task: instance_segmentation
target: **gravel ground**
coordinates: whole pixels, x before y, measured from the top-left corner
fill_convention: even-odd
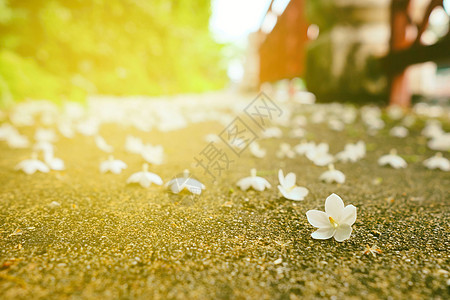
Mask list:
[[[449,254],[449,172],[427,170],[421,162],[435,153],[426,147],[426,140],[419,134],[424,122],[418,121],[406,139],[388,137],[390,124],[376,136],[367,136],[359,119],[353,126],[348,125],[342,132],[334,132],[321,125],[307,125],[308,139],[329,142],[332,154],[342,150],[345,142],[366,141],[368,152],[366,158],[354,164],[337,163],[336,167],[347,175],[347,183],[340,185],[322,183],[317,178],[327,168],[315,166],[301,155],[293,159],[275,159],[280,139],[266,139],[258,142],[269,151],[266,159],[255,159],[246,151],[214,185],[200,171],[195,174],[208,187],[201,196],[173,195],[161,187],[126,186],[126,180],[131,174],[140,170],[143,161],[140,156],[126,153],[123,148],[125,136],[130,133],[152,143],[164,145],[168,161],[160,166],[151,166],[150,170],[160,175],[165,182],[186,168],[192,168],[193,157],[207,145],[202,136],[209,133],[220,133],[224,126],[215,122],[192,124],[183,129],[164,133],[155,130],[145,133],[111,124],[101,126],[101,135],[117,149],[113,155],[129,164],[122,174],[100,174],[98,166],[108,156],[96,148],[92,138],[79,135],[72,139],[59,138],[56,144],[56,155],[65,161],[67,170],[29,175],[13,170],[16,164],[29,156],[31,150],[12,150],[0,141],[0,299],[295,299],[316,298],[345,299],[450,299]],[[351,238],[344,242],[313,240],[310,235],[314,230],[304,215],[310,209],[323,210],[325,198],[332,193],[340,195],[346,204],[354,204],[359,211]],[[304,201],[296,202],[280,198],[276,188],[278,168],[297,173],[297,184],[307,187],[311,191]],[[262,192],[241,192],[235,185],[237,180],[248,175],[252,167],[272,183],[272,189]],[[378,166],[376,160],[393,147],[409,162],[408,168],[399,170]],[[363,254],[366,247],[376,245],[383,252],[375,256]],[[30,127],[21,130],[31,138],[35,128]],[[285,138],[281,140],[295,146],[299,139]]]

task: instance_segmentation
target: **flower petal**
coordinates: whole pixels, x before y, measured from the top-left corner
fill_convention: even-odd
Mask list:
[[[335,233],[335,229],[333,227],[330,227],[326,228],[320,228],[311,234],[312,238],[317,239],[328,239],[332,237]]]
[[[284,179],[284,186],[288,188],[289,188],[295,185],[296,183],[296,175],[294,173],[290,172],[291,173],[288,173]]]
[[[346,224],[342,224],[337,228],[335,233],[334,236],[335,240],[339,242],[342,242],[350,237],[352,232],[352,228],[351,226]]]
[[[344,204],[342,199],[337,195],[334,193],[327,197],[325,204],[325,210],[326,214],[330,216],[337,221],[341,219],[341,216],[344,208]]]
[[[326,213],[318,210],[309,210],[306,214],[308,220],[311,225],[318,228],[327,228],[331,227],[331,224],[328,217]]]
[[[278,174],[278,180],[279,178],[280,185],[285,186],[285,178],[282,170],[280,168]]]
[[[344,209],[340,220],[339,221],[340,224],[346,224],[351,226],[352,225],[355,223],[357,215],[357,211],[355,206],[351,205],[347,205]]]

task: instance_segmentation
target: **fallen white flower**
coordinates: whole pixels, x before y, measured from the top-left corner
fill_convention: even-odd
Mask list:
[[[142,171],[138,172],[135,173],[130,176],[127,181],[128,184],[133,183],[137,183],[146,188],[150,187],[151,184],[154,183],[157,185],[162,185],[163,183],[161,177],[154,173],[148,171],[148,164],[144,163],[143,166]]]
[[[355,162],[364,157],[366,152],[366,147],[364,142],[362,141],[358,141],[357,143],[353,144],[350,143],[345,145],[345,146],[344,150],[336,154],[336,158],[338,161],[347,162]]]
[[[341,121],[337,119],[330,119],[328,122],[328,127],[332,130],[337,131],[341,131],[345,128],[345,124]]]
[[[162,145],[158,145],[154,146],[149,144],[145,144],[147,145],[144,145],[142,151],[141,150],[141,155],[144,159],[146,161],[149,163],[156,165],[161,165],[164,161],[164,149]]]
[[[304,155],[310,150],[315,148],[315,143],[313,142],[307,142],[306,140],[302,140],[301,143],[295,146],[294,149],[299,155]]]
[[[265,179],[256,175],[257,171],[254,168],[250,170],[251,176],[240,179],[237,183],[237,185],[241,190],[245,191],[251,187],[255,190],[258,191],[262,191],[266,188],[271,188],[271,186],[269,182]]]
[[[55,158],[53,155],[53,150],[51,151],[44,152],[44,160],[51,170],[56,170],[60,171],[65,169],[65,165],[63,160],[59,158]]]
[[[325,212],[317,210],[309,210],[306,214],[308,220],[310,224],[319,229],[311,234],[312,238],[317,239],[328,239],[332,237],[338,242],[342,242],[350,237],[352,232],[352,225],[355,223],[357,214],[356,207],[352,205],[348,205],[344,207],[344,203],[340,197],[333,193],[326,199],[325,206]]]
[[[281,138],[283,134],[282,130],[280,128],[276,127],[270,127],[263,131],[262,135],[265,138]]]
[[[426,125],[422,131],[421,134],[429,138],[433,138],[441,135],[445,132],[443,131],[441,123],[437,120],[428,120],[426,123]]]
[[[126,138],[125,145],[125,149],[126,151],[132,153],[139,154],[141,153],[144,146],[144,145],[141,139],[140,138],[129,135]]]
[[[55,130],[49,129],[38,128],[35,133],[34,137],[36,141],[41,142],[49,142],[51,143],[56,141],[56,135],[54,131]]]
[[[327,183],[331,183],[335,182],[341,184],[343,184],[344,183],[346,178],[343,172],[340,171],[335,169],[333,164],[331,164],[328,166],[329,170],[327,171],[326,171],[320,175],[319,179]]]
[[[28,148],[30,143],[27,137],[18,133],[16,134],[15,134],[8,136],[7,141],[8,146],[11,148],[15,148],[19,149]]]
[[[394,149],[392,149],[389,154],[380,157],[378,161],[379,166],[389,165],[394,168],[398,169],[399,168],[406,168],[407,164],[405,160],[401,157],[397,155],[397,151]]]
[[[276,153],[277,158],[281,159],[284,158],[293,158],[295,157],[295,153],[292,149],[290,144],[286,143],[281,143],[280,146],[279,150]]]
[[[113,156],[111,154],[108,159],[100,164],[100,170],[102,173],[111,172],[115,174],[120,174],[127,166],[123,161],[119,160],[115,160]]]
[[[17,170],[21,170],[26,173],[28,174],[32,174],[38,171],[45,173],[49,172],[50,170],[47,165],[43,162],[37,159],[37,155],[36,153],[32,153],[31,159],[28,159],[24,160],[18,164],[15,168]]]
[[[301,138],[305,136],[306,132],[303,128],[295,128],[297,129],[292,129],[289,133],[289,137],[294,138]]]
[[[329,152],[328,154],[329,149],[329,145],[325,143],[321,143],[312,148],[306,153],[306,157],[316,165],[319,166],[324,166],[329,164],[333,162],[334,161],[334,157]]]
[[[166,183],[166,186],[170,188],[173,193],[177,194],[183,191],[188,191],[194,194],[200,195],[203,189],[205,189],[205,186],[200,182],[191,176],[188,170],[184,170],[183,175],[180,177],[175,178]]]
[[[438,152],[432,157],[425,160],[424,160],[423,164],[429,169],[439,169],[443,171],[450,171],[450,161],[446,158],[442,156],[442,153]]]
[[[113,146],[109,145],[102,136],[98,135],[96,135],[95,138],[95,142],[97,147],[101,150],[107,153],[112,153],[114,149]]]
[[[402,126],[396,126],[392,128],[391,128],[390,132],[389,132],[391,136],[399,138],[403,138],[407,136],[409,132],[407,128]]]
[[[427,144],[430,149],[438,151],[449,151],[450,149],[450,133],[442,133],[442,134],[434,136]]]
[[[296,175],[292,172],[287,174],[285,178],[282,170],[280,168],[278,176],[280,184],[278,187],[279,191],[280,191],[284,198],[291,200],[297,201],[301,201],[302,200],[308,195],[309,191],[307,188],[298,186],[296,184]]]
[[[261,148],[261,147],[256,141],[252,143],[251,143],[249,147],[249,149],[252,155],[258,158],[263,158],[266,156],[266,152],[267,152],[265,149]]]

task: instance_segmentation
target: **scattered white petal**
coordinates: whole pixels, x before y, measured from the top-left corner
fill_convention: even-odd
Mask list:
[[[120,174],[127,166],[123,161],[114,159],[112,155],[110,155],[108,159],[100,164],[100,171],[103,173],[110,172],[116,174]]]
[[[258,158],[263,158],[266,156],[266,152],[267,152],[265,149],[261,148],[261,147],[256,141],[252,143],[251,143],[249,147],[249,149],[252,155]]]
[[[295,157],[295,153],[292,149],[290,144],[285,143],[281,143],[280,146],[279,150],[276,153],[277,158],[281,159],[284,158],[293,158]]]
[[[47,165],[43,162],[37,159],[37,154],[33,152],[31,159],[28,159],[24,160],[18,164],[15,168],[17,170],[21,170],[26,173],[28,174],[32,174],[38,171],[41,172],[46,173],[50,171],[50,170]]]
[[[108,144],[102,136],[98,135],[96,135],[95,138],[95,142],[97,147],[101,150],[107,153],[112,153],[114,149],[111,145]]]
[[[327,239],[334,237],[337,242],[342,242],[350,237],[352,232],[352,225],[355,223],[357,214],[356,207],[352,205],[348,205],[344,207],[344,204],[341,198],[337,194],[332,194],[326,199],[325,206],[325,212],[314,210],[309,210],[306,214],[308,220],[310,224],[318,229],[310,235],[315,239]]]
[[[404,137],[408,136],[409,132],[407,128],[402,126],[396,126],[392,128],[391,128],[390,132],[389,132],[391,136],[400,138],[404,138]]]
[[[442,156],[442,153],[438,152],[432,157],[427,159],[423,162],[425,166],[429,169],[439,169],[443,171],[450,171],[450,161],[446,158]]]
[[[164,149],[162,145],[158,145],[154,146],[149,144],[147,144],[143,146],[141,153],[141,155],[144,159],[146,161],[149,163],[156,165],[161,165],[164,161]]]
[[[381,166],[389,165],[394,168],[397,169],[402,168],[406,168],[407,164],[405,160],[401,157],[397,155],[397,151],[394,149],[392,149],[389,154],[383,156],[379,158],[378,163]]]
[[[296,185],[296,175],[292,172],[287,174],[285,178],[282,170],[280,168],[278,176],[280,184],[278,187],[279,191],[280,191],[284,198],[291,200],[297,201],[301,201],[302,200],[308,195],[309,191],[308,189],[304,187],[300,187]]]
[[[333,164],[331,164],[328,166],[329,170],[327,171],[326,171],[320,175],[319,179],[327,183],[333,183],[333,182],[341,184],[345,183],[345,180],[346,178],[343,172],[340,171],[335,169]]]
[[[266,188],[271,188],[271,186],[269,182],[265,179],[256,175],[257,172],[255,168],[251,169],[251,176],[241,179],[237,182],[237,186],[239,186],[241,190],[245,191],[251,187],[252,188],[257,191],[262,191]]]
[[[166,183],[166,186],[170,188],[173,193],[177,194],[183,191],[188,191],[194,194],[199,195],[203,192],[201,191],[205,189],[205,187],[201,182],[194,178],[190,174],[188,170],[184,170],[182,176],[173,179]]]
[[[162,185],[163,183],[161,177],[154,173],[149,172],[148,169],[148,164],[144,164],[143,167],[142,171],[138,172],[135,173],[130,176],[127,181],[128,184],[135,183],[139,184],[143,187],[146,188],[150,187],[152,183],[156,184],[157,185]]]

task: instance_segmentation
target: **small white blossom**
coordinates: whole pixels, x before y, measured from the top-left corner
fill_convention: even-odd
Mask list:
[[[257,173],[256,169],[252,168],[254,169],[251,169],[251,175],[252,176],[241,179],[237,182],[237,186],[239,186],[241,190],[245,191],[251,187],[252,188],[257,191],[262,191],[266,188],[271,188],[271,186],[269,182],[265,179],[256,175]]]
[[[280,168],[278,176],[280,184],[278,187],[279,190],[283,196],[285,198],[290,200],[299,201],[303,200],[308,194],[309,192],[307,188],[298,186],[296,184],[296,175],[292,172],[287,174],[285,178],[282,170]]]
[[[362,141],[358,141],[357,143],[353,144],[350,143],[345,146],[344,150],[336,154],[336,158],[338,161],[347,162],[355,162],[364,157],[366,153],[366,147],[364,142]]]
[[[276,127],[271,127],[264,130],[264,132],[262,134],[264,138],[281,138],[283,134],[282,130],[280,128]]]
[[[329,149],[329,145],[325,143],[321,143],[312,148],[306,153],[306,157],[316,165],[319,166],[324,166],[329,164],[333,162],[334,161],[334,157],[329,152],[328,154]]]
[[[332,130],[337,131],[341,131],[345,128],[345,124],[341,121],[335,118],[328,120],[328,127]]]
[[[65,170],[65,165],[63,160],[59,158],[55,158],[53,155],[53,148],[52,151],[50,151],[44,152],[44,160],[51,170],[56,170],[58,171]]]
[[[206,136],[205,134],[204,140],[209,143],[214,142],[219,142],[220,140],[219,136],[216,134],[207,134]]]
[[[344,183],[346,178],[343,172],[340,171],[335,169],[333,164],[331,164],[328,166],[329,170],[327,171],[326,171],[320,175],[319,179],[327,183],[331,183],[335,182],[336,183],[342,184]]]
[[[49,142],[51,143],[56,141],[56,135],[54,131],[55,130],[49,129],[38,128],[35,133],[34,137],[36,141],[41,142]]]
[[[141,153],[142,158],[149,163],[156,165],[161,165],[164,161],[164,149],[162,145],[158,145],[154,146],[149,144],[145,144],[147,145],[144,145],[142,150]]]
[[[141,185],[142,187],[147,188],[153,183],[157,185],[162,185],[163,183],[161,177],[154,173],[149,172],[148,169],[148,164],[144,163],[143,166],[142,171],[138,172],[135,173],[130,176],[127,181],[128,184],[133,183],[137,183]]]
[[[450,161],[446,158],[442,156],[442,153],[438,152],[432,157],[427,159],[422,163],[429,169],[439,169],[443,171],[450,171]]]
[[[404,111],[403,108],[397,105],[392,105],[387,108],[387,113],[389,117],[393,120],[397,120],[401,119],[404,115]]]
[[[433,138],[441,135],[444,133],[441,123],[437,120],[428,120],[425,127],[422,131],[421,134],[429,138]]]
[[[294,149],[298,155],[304,155],[309,151],[315,148],[315,143],[313,142],[307,142],[306,140],[302,140],[301,143],[295,146]]]
[[[98,135],[96,135],[95,138],[95,142],[97,147],[101,150],[107,153],[112,153],[114,149],[113,146],[109,145],[102,136]]]
[[[132,153],[139,154],[141,153],[144,146],[144,145],[141,139],[140,138],[129,135],[126,138],[125,145],[125,149],[126,151]]]
[[[292,129],[289,133],[289,137],[294,138],[303,138],[305,135],[306,131],[302,128],[294,128],[296,129]]]
[[[188,191],[194,194],[199,195],[201,194],[202,190],[205,190],[205,186],[200,182],[191,176],[188,170],[184,170],[183,175],[180,177],[175,178],[166,183],[166,186],[170,188],[173,193],[177,194],[183,191]]]
[[[88,136],[93,136],[97,134],[99,130],[99,125],[98,121],[92,118],[78,122],[76,125],[76,130],[83,135]]]
[[[442,133],[442,134],[434,136],[427,144],[430,149],[438,151],[449,151],[450,149],[450,133]]]
[[[340,197],[333,193],[325,200],[325,212],[317,210],[309,210],[306,214],[308,220],[310,224],[319,229],[311,234],[312,238],[317,239],[328,239],[332,237],[338,242],[342,242],[350,237],[352,232],[352,225],[355,223],[357,214],[356,207],[352,205],[348,205],[344,207],[344,203]]]
[[[392,167],[396,169],[401,168],[406,168],[407,164],[405,160],[401,157],[397,155],[397,151],[394,149],[392,149],[389,154],[380,157],[377,163],[381,166],[389,165]]]
[[[100,164],[100,171],[103,173],[110,172],[116,174],[120,174],[127,166],[123,161],[119,160],[115,160],[111,154],[108,159]]]
[[[38,171],[45,173],[49,172],[50,171],[47,165],[43,162],[37,159],[37,154],[33,153],[31,157],[31,159],[27,159],[19,163],[15,168],[17,170],[21,170],[26,173],[28,174],[32,174]]]
[[[407,136],[409,132],[407,128],[402,126],[396,126],[392,128],[391,129],[389,133],[391,136],[399,138],[403,138]]]
[[[292,149],[290,144],[285,143],[281,143],[280,146],[279,150],[276,153],[277,158],[281,159],[284,158],[293,158],[295,157],[295,153]]]
[[[7,141],[7,143],[10,148],[19,149],[28,148],[30,144],[28,138],[25,136],[18,133],[16,134],[15,134],[8,136]]]
[[[266,156],[266,152],[267,152],[265,149],[261,148],[261,147],[256,141],[252,143],[251,143],[249,147],[249,149],[252,155],[258,158],[263,158]]]

